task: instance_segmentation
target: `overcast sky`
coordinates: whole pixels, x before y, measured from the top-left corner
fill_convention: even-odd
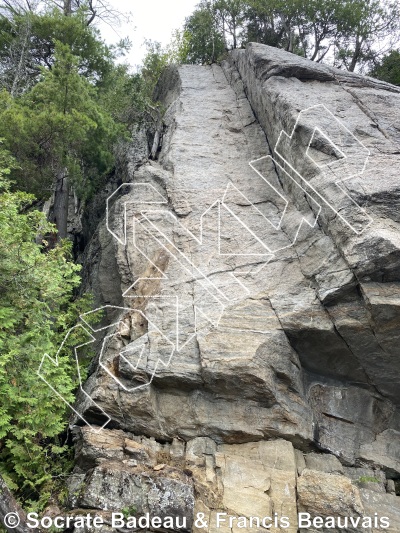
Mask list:
[[[131,13],[130,19],[130,23],[122,25],[113,29],[106,24],[102,23],[98,25],[103,37],[108,44],[116,43],[121,38],[128,36],[131,40],[133,45],[132,50],[127,60],[132,66],[140,64],[145,52],[143,45],[144,39],[149,39],[154,41],[158,41],[165,45],[169,42],[173,30],[181,28],[185,18],[192,13],[195,5],[200,1],[198,0],[107,0],[111,5],[120,11]]]

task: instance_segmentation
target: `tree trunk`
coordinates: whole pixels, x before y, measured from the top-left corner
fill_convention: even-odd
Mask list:
[[[348,70],[353,73],[360,57],[363,40],[359,35],[357,35],[354,53]]]
[[[224,44],[225,50],[228,50],[228,47],[226,37],[225,21],[225,17],[223,15],[222,17],[222,32]]]
[[[284,16],[282,20],[284,30],[286,33],[288,41],[286,47],[286,51],[293,53],[293,31],[291,26],[291,22],[289,22]]]
[[[16,96],[18,89],[20,80],[22,76],[22,73],[25,67],[25,62],[28,42],[30,37],[31,29],[30,25],[30,21],[28,18],[24,25],[23,32],[24,30],[24,35],[21,47],[20,55],[17,67],[16,68],[13,83],[11,89],[11,96],[14,97]]]
[[[17,502],[8,488],[2,476],[0,474],[0,525],[5,527],[6,530],[10,533],[32,533],[33,530],[27,526],[27,515]],[[19,523],[17,526],[18,521],[19,519]],[[35,531],[40,531],[36,529]]]
[[[290,28],[289,33],[289,37],[288,52],[294,53],[293,52],[294,37],[293,32]]]
[[[317,32],[315,25],[314,26],[314,47],[315,45],[314,51],[311,58],[309,58],[313,61],[317,59],[319,52],[321,43],[321,39],[318,37]]]
[[[69,181],[66,168],[64,168],[58,174],[57,178],[54,201],[54,211],[53,220],[56,225],[58,232],[58,240],[67,238],[68,209],[69,201]]]
[[[72,0],[64,0],[64,15],[66,16],[70,16],[72,13]]]

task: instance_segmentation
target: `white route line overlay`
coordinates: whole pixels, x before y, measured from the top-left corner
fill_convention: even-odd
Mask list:
[[[152,221],[150,217],[155,214],[172,217],[174,224],[178,224],[199,246],[203,244],[203,224],[205,216],[216,206],[218,210],[218,256],[226,256],[265,257],[265,261],[253,274],[263,269],[278,252],[291,247],[295,244],[304,222],[312,229],[316,226],[322,207],[305,188],[308,188],[346,224],[354,233],[359,234],[372,223],[372,219],[365,210],[358,205],[341,185],[342,182],[356,176],[361,176],[365,170],[370,152],[322,103],[300,111],[290,136],[282,129],[275,146],[274,152],[294,174],[296,178],[289,174],[282,165],[271,156],[264,156],[249,162],[249,166],[281,199],[285,205],[277,225],[268,219],[233,183],[228,182],[225,193],[208,207],[200,217],[200,239],[182,225],[175,215],[166,210],[155,210],[141,209],[140,214],[143,220],[157,232],[160,237],[151,236],[181,267],[193,276],[191,281],[199,283],[220,308],[216,318],[206,316],[199,306],[194,304],[195,323],[194,331],[181,346],[180,342],[179,317],[180,304],[178,296],[174,295],[139,296],[143,298],[155,299],[166,298],[175,301],[176,317],[175,343],[171,341],[141,309],[107,305],[81,315],[80,319],[84,324],[78,324],[68,331],[54,359],[47,354],[43,356],[37,374],[50,388],[83,422],[97,432],[101,431],[110,421],[111,417],[97,404],[91,398],[84,389],[80,372],[77,349],[97,341],[93,334],[124,324],[121,319],[105,327],[96,329],[90,326],[85,317],[98,311],[111,308],[122,312],[139,313],[147,322],[151,330],[131,344],[136,344],[133,349],[140,353],[135,366],[123,355],[132,350],[129,345],[118,354],[132,370],[137,370],[150,335],[156,332],[171,350],[166,361],[159,357],[154,364],[154,369],[147,382],[129,388],[112,373],[103,360],[107,342],[121,332],[119,331],[106,335],[103,341],[100,353],[99,364],[125,392],[132,392],[150,385],[160,365],[166,368],[171,364],[174,353],[181,351],[196,335],[204,334],[204,327],[199,327],[198,317],[207,321],[211,327],[218,328],[220,320],[226,308],[233,300],[210,280],[208,276],[187,257]],[[292,164],[279,151],[283,140],[292,141],[303,116],[315,111],[324,112],[324,117],[329,119],[358,145],[363,163],[359,172],[351,173],[334,183],[365,216],[367,221],[361,231],[351,225],[347,219],[294,168]],[[300,188],[309,201],[313,203],[317,209],[313,222],[308,221],[303,215],[293,238],[289,244],[272,250],[226,203],[226,195],[233,190],[275,231],[280,231],[291,200],[286,198],[254,165],[268,158],[279,169],[280,173],[294,185]],[[58,356],[70,334],[77,328],[82,328],[91,340],[74,347],[74,352],[80,390],[103,415],[106,420],[101,427],[93,426],[51,385],[41,371],[47,361],[57,368],[59,364]],[[128,246],[127,231],[127,205],[134,204],[138,206],[167,205],[169,201],[150,183],[127,183],[122,185],[106,199],[106,226],[111,235],[123,246]],[[304,155],[320,169],[327,168],[335,173],[335,165],[340,168],[349,157],[329,136],[321,126],[315,125]],[[265,253],[248,253],[226,254],[221,251],[221,222],[223,208],[265,249]],[[125,186],[136,191],[138,199],[123,202],[123,236],[117,235],[110,226],[110,202]],[[310,148],[317,133],[333,146],[341,158],[335,161],[321,164],[312,158]],[[133,230],[133,246],[158,272],[157,277],[139,278],[123,293],[123,297],[133,299],[139,297],[128,294],[141,281],[169,279],[138,245],[135,236],[137,224],[145,233],[149,233],[143,222],[135,218]],[[251,273],[247,271],[225,272],[239,284],[246,294],[250,292],[237,276]],[[168,243],[168,249],[164,244],[163,240]]]
[[[301,111],[298,115],[291,134],[289,135],[282,129],[275,146],[274,151],[289,167],[313,192],[323,203],[327,206],[355,233],[359,235],[373,222],[372,218],[348,193],[341,183],[357,176],[361,176],[365,171],[371,152],[324,104],[318,104]],[[295,133],[303,118],[307,113],[311,113],[316,110],[321,111],[331,120],[330,124],[334,123],[354,141],[354,145],[358,145],[360,153],[359,161],[363,161],[360,171],[351,173],[351,172],[334,183],[354,205],[354,206],[360,210],[368,221],[360,231],[353,227],[345,217],[321,194],[310,183],[307,179],[298,172],[279,150],[279,146],[284,138],[287,140],[293,140]],[[321,169],[328,168],[335,173],[334,169],[335,165],[340,168],[349,158],[332,140],[327,133],[323,133],[323,128],[316,125],[310,138],[305,155]],[[336,161],[323,164],[322,165],[315,161],[309,153],[314,137],[317,132],[321,135],[339,152],[342,157]],[[365,152],[363,157],[361,151]]]

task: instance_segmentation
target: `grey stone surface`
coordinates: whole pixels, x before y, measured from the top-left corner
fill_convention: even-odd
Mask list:
[[[368,497],[382,514],[395,501],[393,520],[396,524],[397,496],[385,492],[400,475],[400,382],[399,363],[400,241],[398,205],[399,192],[400,90],[385,83],[336,70],[269,47],[254,44],[232,53],[222,65],[169,67],[157,88],[166,108],[159,160],[132,164],[126,182],[111,202],[107,220],[103,220],[86,251],[86,286],[94,291],[99,305],[119,306],[107,309],[105,321],[114,324],[98,339],[98,355],[84,389],[111,418],[113,429],[98,439],[84,433],[78,435],[74,489],[84,475],[85,487],[73,505],[101,508],[108,496],[118,505],[118,489],[126,483],[126,498],[145,508],[157,500],[149,486],[177,494],[170,502],[179,513],[195,493],[194,509],[206,512],[212,533],[218,508],[248,514],[251,506],[267,511],[282,503],[279,483],[289,479],[286,492],[291,514],[297,507],[325,515],[371,512]],[[81,393],[76,407],[91,423],[99,424],[99,414]],[[283,468],[271,468],[272,455],[285,459]]]
[[[334,455],[328,454],[324,454],[310,453],[305,455],[305,464],[307,468],[311,470],[315,470],[327,473],[338,474],[343,474],[343,467],[339,460]]]
[[[380,516],[384,516],[389,517],[389,527],[385,530],[391,533],[397,533],[400,529],[400,497],[388,494],[380,494],[376,492],[365,489],[361,489],[360,492],[361,498],[364,508],[366,514],[372,516],[377,512],[378,512]],[[378,532],[379,528],[372,528],[373,533]]]
[[[258,517],[273,516],[275,512],[288,518],[290,526],[282,528],[266,528],[276,532],[331,531],[333,527],[298,528],[297,513],[306,513],[324,520],[330,517],[345,519],[372,520],[371,525],[376,517],[388,517],[390,524],[388,531],[397,531],[398,521],[399,498],[393,494],[387,494],[384,488],[385,475],[382,471],[359,467],[343,467],[333,455],[310,453],[306,455],[306,463],[299,471],[299,450],[294,449],[291,443],[282,439],[236,444],[216,444],[211,438],[199,437],[184,443],[178,440],[163,444],[144,437],[139,437],[117,430],[104,430],[99,433],[96,429],[82,428],[75,431],[76,445],[76,467],[69,484],[71,502],[76,514],[82,514],[89,509],[104,517],[105,524],[109,523],[111,511],[129,510],[135,516],[140,516],[146,511],[155,516],[174,516],[185,517],[188,524],[201,512],[210,526],[204,530],[211,532],[235,530],[240,531],[243,527],[224,525],[217,527],[217,512],[237,517]],[[370,533],[381,530],[361,524],[357,527],[340,527],[332,530],[354,532],[365,531]],[[203,530],[193,525],[190,530],[196,532]],[[133,455],[138,459],[134,465],[130,462]],[[118,460],[109,459],[110,450]]]

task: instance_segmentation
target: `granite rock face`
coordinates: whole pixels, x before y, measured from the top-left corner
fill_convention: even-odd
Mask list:
[[[390,516],[390,532],[400,531],[400,499],[396,494],[400,472],[400,179],[400,90],[390,85],[314,63],[270,47],[250,43],[247,49],[234,51],[221,66],[184,66],[166,70],[158,94],[166,109],[157,160],[128,165],[121,186],[109,197],[107,213],[85,251],[87,287],[93,289],[99,306],[106,306],[105,323],[94,332],[98,354],[91,374],[77,400],[75,424],[82,425],[82,418],[93,427],[76,428],[76,468],[70,480],[70,505],[77,510],[96,509],[104,513],[133,505],[137,513],[171,514],[186,518],[187,531],[244,531],[239,522],[222,521],[220,512],[237,517],[287,517],[289,524],[259,525],[259,531],[298,531],[297,512],[320,516]],[[349,525],[345,531],[380,531],[374,526]],[[195,518],[200,511],[207,519],[208,529],[197,528]],[[97,431],[109,419],[108,428]]]

